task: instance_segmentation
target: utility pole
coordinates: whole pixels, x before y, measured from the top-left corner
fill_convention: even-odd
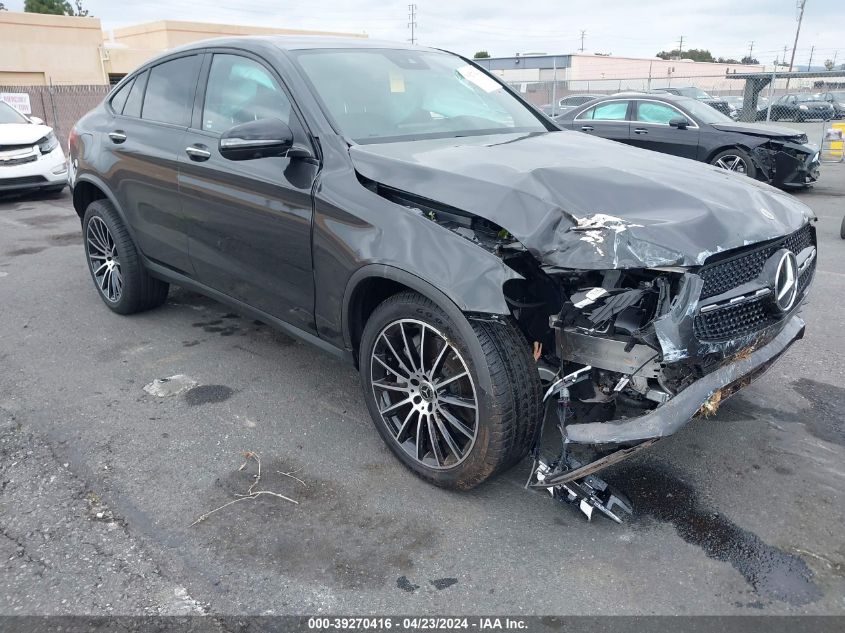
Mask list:
[[[417,25],[416,20],[416,16],[417,4],[408,4],[409,15],[408,20],[409,18],[408,26],[411,32],[410,42],[413,46],[416,42],[415,31]]]
[[[749,45],[749,52],[748,54],[749,62],[750,64],[750,60],[753,59],[752,54],[753,53],[754,41],[751,41]]]
[[[798,7],[798,21],[795,38],[790,61],[789,72],[793,71],[794,62],[802,21],[807,0],[798,0],[797,9]],[[789,83],[789,76],[786,83],[786,88],[788,91]]]
[[[580,52],[584,53],[584,41],[586,33],[586,31],[581,29],[580,34],[581,44],[580,48]]]
[[[810,72],[811,70],[812,61],[814,52],[814,44],[811,48],[811,51],[809,59],[807,71]]]
[[[682,58],[683,50],[683,45],[684,37],[682,34],[679,39],[679,44],[677,60],[683,59]]]

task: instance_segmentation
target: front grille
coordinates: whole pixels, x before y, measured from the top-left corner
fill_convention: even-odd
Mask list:
[[[37,161],[38,156],[34,154],[19,158],[0,160],[0,168],[14,166],[28,163]]]
[[[0,144],[0,152],[4,152],[9,151],[31,149],[34,145],[34,143],[28,143],[24,144]]]
[[[815,245],[815,233],[812,226],[808,224],[792,234],[743,251],[736,255],[705,265],[699,273],[704,283],[700,299],[706,299],[729,291],[758,277],[769,258],[782,247],[797,254],[807,247]],[[779,321],[783,317],[771,308],[771,294],[733,305],[730,305],[697,315],[694,322],[694,333],[700,341],[725,341],[757,332]],[[800,275],[798,281],[798,298],[803,297],[813,276],[816,263],[815,257]]]
[[[700,340],[709,341],[730,340],[765,328],[776,320],[767,310],[762,300],[755,300],[698,315],[695,320],[694,327],[696,337]]]
[[[786,248],[797,254],[805,248],[815,244],[814,229],[808,224],[796,232],[730,258],[710,264],[706,264],[699,273],[703,281],[701,299],[709,298],[726,292],[738,286],[756,279],[760,274],[767,260],[780,248]]]
[[[696,316],[694,323],[694,331],[697,338],[702,341],[722,341],[732,339],[758,331],[775,323],[782,318],[781,314],[775,312],[770,308],[771,296],[769,295],[735,305],[722,308]],[[798,282],[798,301],[804,295],[815,271],[816,258],[813,259],[808,267],[800,274]]]

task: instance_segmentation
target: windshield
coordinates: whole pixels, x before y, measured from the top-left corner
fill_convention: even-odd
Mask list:
[[[693,99],[683,100],[682,105],[696,118],[702,122],[707,124],[724,123],[733,123],[732,119],[718,111],[708,104]]]
[[[703,100],[707,100],[714,99],[708,93],[698,88],[694,87],[689,88],[681,89],[680,94],[691,97],[697,99]]]
[[[28,123],[27,119],[16,110],[4,102],[0,102],[0,124],[19,124]]]
[[[297,51],[296,57],[304,73],[343,134],[360,143],[515,132],[543,132],[547,130],[536,115],[487,74],[454,55],[439,52],[372,48],[368,49],[322,49]]]

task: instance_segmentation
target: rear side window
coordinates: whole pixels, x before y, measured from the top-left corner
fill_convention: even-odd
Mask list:
[[[123,114],[127,116],[140,117],[144,94],[144,89],[147,82],[149,71],[145,71],[137,76],[131,87],[129,94],[123,109]]]
[[[195,55],[180,58],[157,65],[151,68],[142,111],[142,118],[187,127],[190,123],[193,101],[200,65],[200,56]]]
[[[123,112],[124,106],[128,98],[131,89],[134,83],[134,79],[131,79],[115,93],[110,102],[113,110],[119,114]]]
[[[582,113],[576,118],[580,119],[614,121],[622,121],[626,120],[628,107],[628,101],[623,102],[611,102],[600,104],[589,109]]]

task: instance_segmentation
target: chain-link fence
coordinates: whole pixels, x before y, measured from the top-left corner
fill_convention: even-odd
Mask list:
[[[811,140],[821,146],[829,129],[845,128],[845,72],[811,73],[786,73],[781,70],[707,76],[679,76],[672,74],[661,77],[600,77],[546,81],[509,81],[507,77],[503,77],[517,92],[551,116],[556,116],[572,110],[594,97],[630,92],[668,92],[694,98],[707,103],[732,120],[752,123],[775,122],[789,122],[807,133]]]
[[[53,128],[62,145],[63,149],[67,150],[68,135],[76,121],[101,102],[110,89],[110,86],[100,85],[61,85],[59,86],[0,86],[0,93],[25,94],[29,95],[30,115],[38,117]]]

